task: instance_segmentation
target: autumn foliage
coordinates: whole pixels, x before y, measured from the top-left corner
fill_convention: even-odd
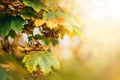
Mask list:
[[[77,28],[78,25],[75,19],[70,14],[70,13],[65,11],[64,8],[58,4],[62,1],[60,0],[0,0],[0,80],[40,80],[42,75],[46,75],[54,70],[60,70],[60,64],[58,60],[56,58],[51,52],[49,45],[54,45],[58,43],[58,39],[63,39],[64,35],[66,34],[70,36],[71,37],[75,35],[76,34],[79,36],[81,36]],[[23,34],[24,34],[28,37],[25,41]],[[35,29],[37,29],[38,30],[36,34],[34,34]]]

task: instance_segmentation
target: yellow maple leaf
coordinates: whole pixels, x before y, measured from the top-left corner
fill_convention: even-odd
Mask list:
[[[52,29],[53,28],[57,27],[59,24],[62,25],[63,25],[64,21],[64,18],[61,17],[59,18],[47,21],[46,22],[47,26]]]
[[[57,27],[58,25],[58,23],[54,23],[53,21],[46,21],[47,27],[52,28],[50,29]]]
[[[62,17],[59,18],[51,20],[55,23],[59,23],[60,24],[64,23],[64,18]]]
[[[36,21],[34,23],[36,27],[38,27],[44,24],[46,21],[41,19],[37,19],[33,20]]]
[[[64,22],[64,18],[61,17],[56,19],[50,20],[46,21],[48,20],[36,19],[34,19],[34,23],[36,27],[38,27],[44,24],[45,22],[47,25],[47,27],[52,28],[50,29],[57,27],[60,23],[62,25]]]

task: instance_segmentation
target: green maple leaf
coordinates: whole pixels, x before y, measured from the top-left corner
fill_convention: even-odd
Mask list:
[[[38,12],[45,7],[44,6],[40,1],[41,0],[22,0],[25,5],[31,7],[36,11]]]
[[[23,23],[25,22],[22,18],[17,16],[18,17],[5,16],[7,17],[5,17],[2,19],[0,19],[0,34],[3,36],[7,36],[11,30],[13,30],[17,32],[21,32],[23,27]]]
[[[45,13],[44,12],[43,19],[46,20],[51,20],[65,16],[63,15],[65,14],[59,11],[49,11]]]
[[[74,26],[78,26],[79,24],[74,20],[75,19],[71,17],[67,15],[66,14],[64,27],[70,31],[71,32],[73,32],[73,28]]]
[[[35,71],[38,65],[40,69],[43,73],[44,74],[46,75],[47,74],[52,71],[52,67],[55,69],[59,70],[60,69],[60,65],[58,60],[49,52],[44,51],[40,51],[38,52],[29,54],[24,57],[23,62],[25,63],[25,67],[26,66],[28,71],[31,72]]]
[[[21,15],[24,19],[29,19],[35,16],[35,12],[33,8],[29,7],[24,7]]]

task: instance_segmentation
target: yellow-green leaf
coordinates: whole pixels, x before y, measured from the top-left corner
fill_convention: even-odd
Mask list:
[[[83,38],[83,36],[81,32],[80,32],[78,28],[74,27],[73,28],[73,33],[75,33],[75,35],[80,36],[78,37]]]
[[[48,10],[58,10],[59,9],[58,6],[58,2],[59,4],[61,0],[41,0],[41,2],[45,5]]]
[[[59,70],[60,68],[60,64],[58,60],[49,52],[44,51],[41,51],[37,52],[31,53],[25,56],[23,60],[24,64],[25,62],[25,66],[26,66],[28,71],[32,73],[32,72],[37,70],[37,66],[39,66],[40,69],[43,73],[45,75],[52,71],[52,67],[55,69]]]
[[[65,14],[59,11],[49,11],[47,12],[43,15],[43,19],[46,20],[51,20],[65,16],[63,15]]]
[[[75,20],[75,19],[69,16],[66,16],[65,19],[65,23],[64,24],[65,28],[69,30],[71,32],[73,32],[73,26],[78,26],[79,25]]]
[[[34,23],[36,27],[38,27],[44,24],[46,21],[41,19],[34,19]]]

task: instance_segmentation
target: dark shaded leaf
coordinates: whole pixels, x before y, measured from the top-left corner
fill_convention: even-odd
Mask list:
[[[14,30],[16,32],[21,32],[23,27],[23,23],[25,22],[21,17],[17,16],[18,17],[5,16],[4,18],[0,19],[0,34],[3,36],[7,36],[11,30]]]
[[[13,38],[16,36],[16,32],[13,30],[12,29],[9,33],[9,36]]]
[[[33,8],[29,7],[25,7],[24,9],[23,7],[22,16],[23,18],[28,19],[29,19],[35,16],[35,10],[34,12]]]
[[[44,6],[40,1],[41,0],[22,0],[25,5],[31,7],[36,11],[38,12],[45,7]]]

